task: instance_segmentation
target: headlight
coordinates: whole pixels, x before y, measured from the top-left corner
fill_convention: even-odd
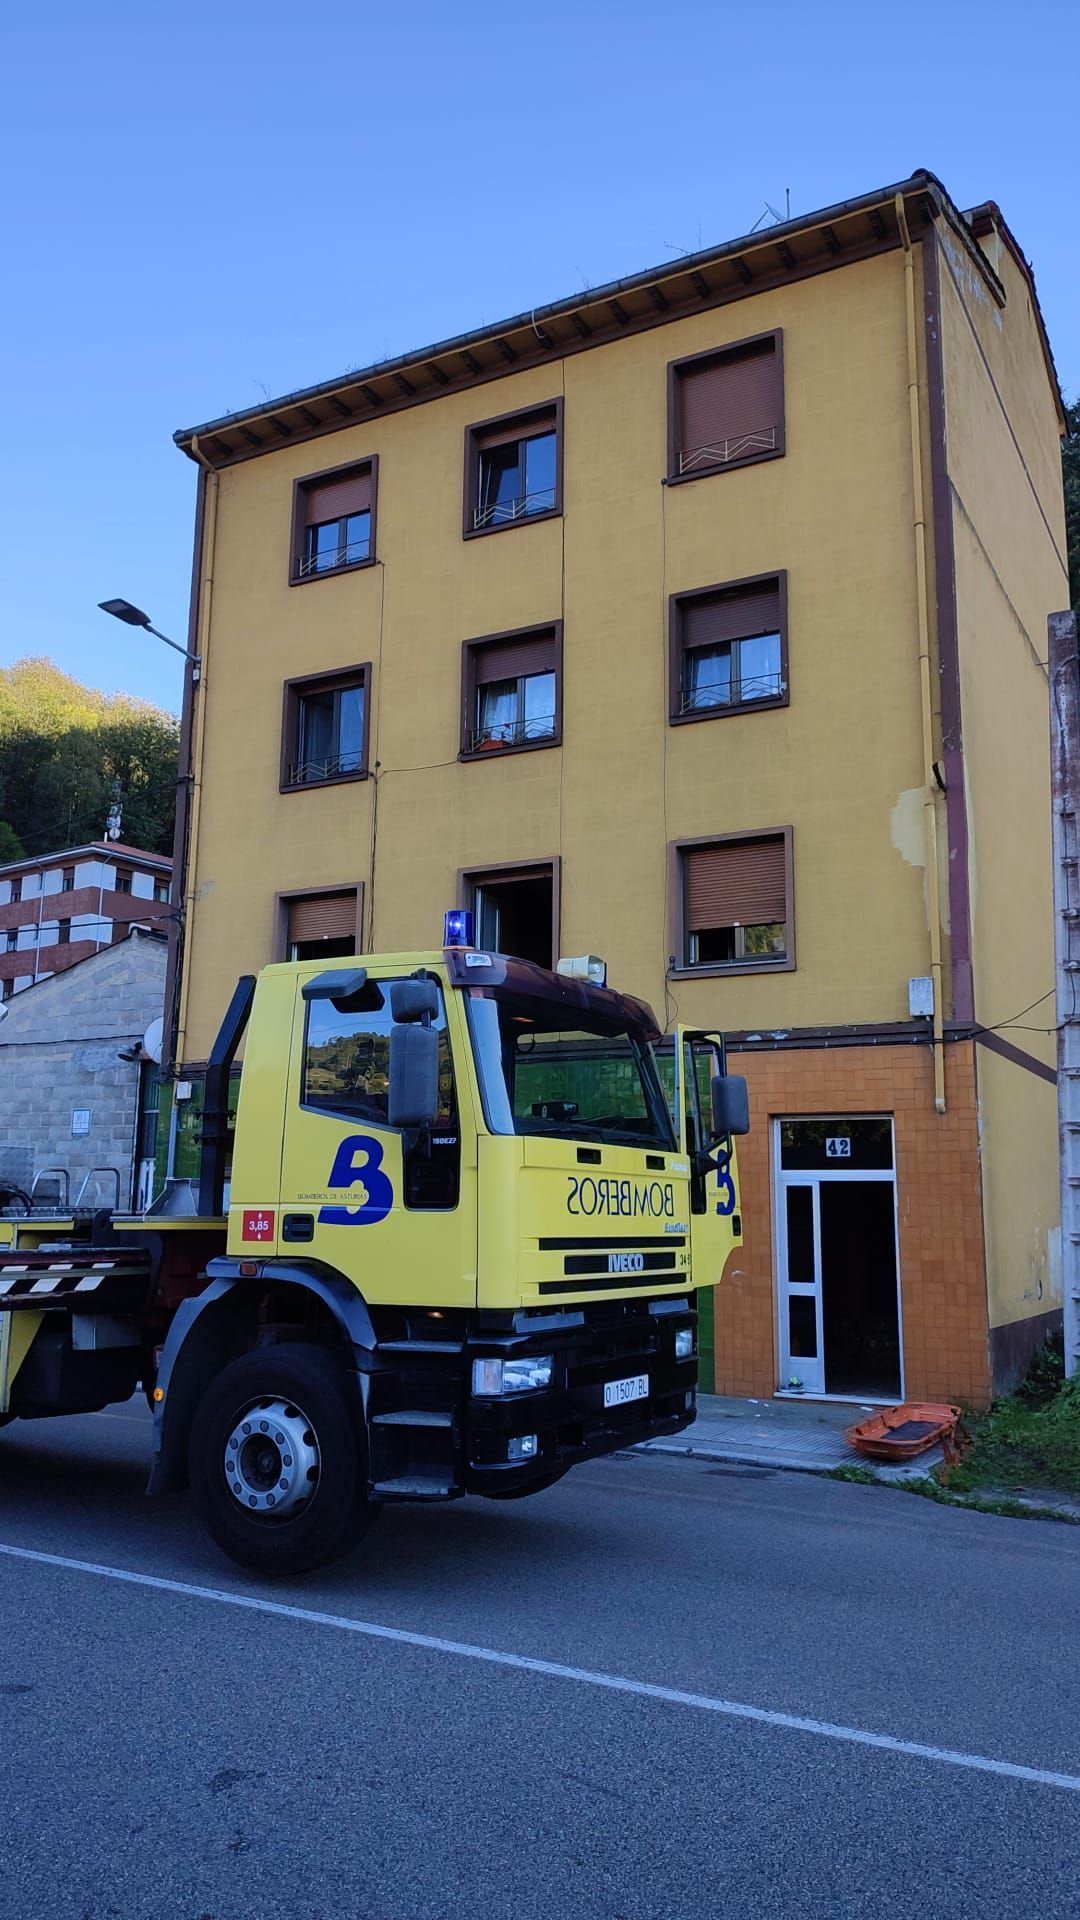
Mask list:
[[[553,1356],[527,1356],[511,1358],[487,1358],[474,1360],[472,1372],[472,1391],[475,1396],[499,1396],[550,1387],[552,1379],[554,1362]]]
[[[692,1357],[694,1350],[694,1333],[693,1328],[687,1327],[676,1331],[675,1338],[675,1356],[677,1360],[684,1360]]]

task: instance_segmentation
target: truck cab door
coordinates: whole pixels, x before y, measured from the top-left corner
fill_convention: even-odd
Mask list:
[[[723,1035],[679,1025],[675,1035],[676,1120],[681,1146],[690,1163],[690,1238],[693,1281],[698,1292],[700,1377],[704,1391],[712,1389],[713,1323],[713,1288],[720,1283],[729,1254],[742,1240],[735,1152],[732,1139],[710,1148],[711,1114],[711,1086],[713,1077],[727,1070]]]
[[[351,1279],[370,1304],[434,1310],[476,1304],[475,1134],[462,1073],[456,997],[438,990],[439,1011],[432,1024],[438,1036],[440,1114],[425,1135],[390,1124],[388,1102],[392,1013],[389,994],[394,981],[411,977],[407,966],[386,977],[358,971],[363,984],[350,994],[327,997],[322,987],[339,976],[312,967],[296,976],[291,1048],[274,1249],[279,1258],[315,1260]]]

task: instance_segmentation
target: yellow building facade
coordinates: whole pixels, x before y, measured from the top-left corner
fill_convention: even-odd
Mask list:
[[[473,906],[482,942],[550,961],[558,953],[601,952],[614,982],[676,1020],[721,1030],[750,1082],[756,1127],[740,1154],[746,1242],[713,1294],[705,1387],[885,1399],[934,1393],[980,1400],[1019,1369],[1060,1308],[1053,1040],[1009,1023],[1050,1028],[1053,980],[1045,618],[1067,600],[1059,454],[1060,402],[1029,272],[995,207],[962,216],[930,174],[176,437],[201,468],[190,640],[202,666],[185,708],[186,797],[176,832],[179,920],[170,994],[177,1076],[196,1082],[237,975],[290,953],[424,949],[439,937],[444,906]]]

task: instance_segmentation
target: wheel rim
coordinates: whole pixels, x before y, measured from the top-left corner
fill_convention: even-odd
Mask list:
[[[293,1402],[271,1396],[254,1402],[239,1415],[226,1441],[223,1462],[226,1483],[233,1500],[246,1514],[278,1520],[295,1516],[312,1498],[319,1484],[320,1456],[315,1430],[304,1412]]]

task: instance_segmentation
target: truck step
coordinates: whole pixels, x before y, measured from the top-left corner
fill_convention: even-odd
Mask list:
[[[377,1352],[414,1353],[456,1353],[461,1351],[463,1343],[452,1341],[402,1340],[400,1341],[382,1341],[378,1343]]]
[[[380,1499],[418,1499],[425,1500],[448,1499],[456,1491],[452,1482],[433,1476],[411,1476],[406,1475],[391,1478],[374,1483],[371,1490],[373,1497]]]
[[[371,1418],[371,1425],[393,1426],[415,1428],[449,1428],[452,1423],[452,1415],[446,1411],[417,1409],[406,1409],[374,1414]]]

